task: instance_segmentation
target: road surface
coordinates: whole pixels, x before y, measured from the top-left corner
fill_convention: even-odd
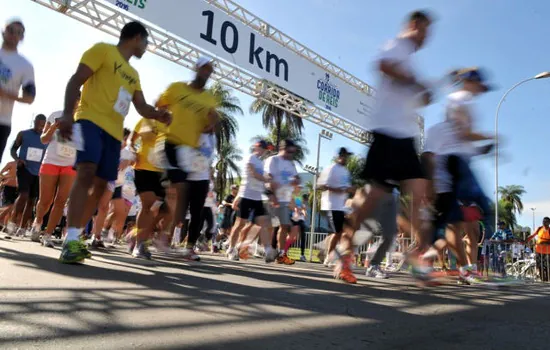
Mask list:
[[[405,274],[394,275],[392,279],[380,281],[361,277],[358,286],[345,285],[332,279],[330,271],[317,264],[296,263],[293,267],[266,265],[260,260],[232,262],[218,256],[205,255],[200,263],[182,262],[175,258],[158,256],[154,261],[136,260],[122,251],[114,249],[98,253],[84,265],[64,265],[57,262],[59,250],[42,247],[27,240],[0,240],[0,349],[239,349],[316,349],[461,349],[548,349],[549,338],[550,289],[548,285],[524,285],[498,289],[482,287],[463,287],[450,283],[432,289],[421,289]]]

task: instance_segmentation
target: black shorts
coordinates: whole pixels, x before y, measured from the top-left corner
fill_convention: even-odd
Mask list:
[[[17,199],[18,192],[17,187],[9,186],[4,186],[2,193],[3,199],[3,205],[5,206],[14,204],[16,199]]]
[[[330,233],[342,233],[345,220],[345,212],[343,211],[331,210],[333,211],[324,211],[324,213],[327,219]]]
[[[160,172],[144,170],[136,169],[134,173],[135,173],[134,181],[136,188],[136,192],[139,194],[147,192],[154,192],[157,197],[164,199],[166,195],[165,189],[162,185],[162,173]]]
[[[176,148],[177,146],[173,144],[166,141],[164,146],[164,150],[167,162],[168,162],[169,166],[173,168],[166,171],[166,176],[169,181],[173,184],[185,182],[188,176],[188,173],[180,169],[178,165]]]
[[[11,126],[1,125],[0,126],[0,163],[2,160],[2,156],[4,152],[7,142],[8,139],[11,132]]]
[[[239,205],[239,217],[242,219],[253,221],[257,218],[266,215],[266,214],[262,200],[253,200],[246,198],[241,198]]]
[[[122,198],[122,186],[118,186],[117,188],[116,186],[113,192],[112,199],[113,200]]]
[[[368,152],[362,175],[364,179],[379,185],[386,186],[397,186],[400,182],[405,180],[425,178],[425,174],[420,162],[417,152],[414,138],[408,138],[400,139],[374,132],[373,135],[374,140]]]
[[[29,172],[24,165],[22,166],[18,166],[17,170],[17,174],[18,188],[19,193],[28,193],[30,199],[38,198],[39,194],[39,175],[34,175]]]

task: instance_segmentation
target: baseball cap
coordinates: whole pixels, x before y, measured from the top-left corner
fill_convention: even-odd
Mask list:
[[[5,27],[7,27],[11,25],[17,23],[15,24],[20,24],[24,29],[25,27],[21,19],[16,17],[11,17],[13,18],[8,19],[5,24]]]
[[[232,190],[237,189],[238,189],[238,186],[236,185],[231,185],[230,189]]]
[[[197,69],[202,67],[206,65],[211,63],[212,61],[213,60],[207,57],[203,56],[202,57],[198,57],[200,58],[196,61],[195,65]]]
[[[343,147],[341,147],[338,152],[338,155],[341,156],[346,156],[353,155],[353,153],[348,151],[347,148]]]
[[[487,76],[483,70],[479,68],[476,67],[457,72],[459,76],[460,80],[480,83],[480,84],[484,89],[486,91],[494,90],[494,86],[487,83]]]

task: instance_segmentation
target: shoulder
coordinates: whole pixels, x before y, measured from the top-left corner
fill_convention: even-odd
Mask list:
[[[461,105],[471,103],[473,100],[473,94],[469,92],[461,90],[462,91],[457,91],[452,93],[448,95],[447,99],[449,104],[454,105]]]
[[[18,63],[21,67],[22,68],[28,70],[32,70],[34,69],[32,64],[24,55],[18,54],[17,57]]]

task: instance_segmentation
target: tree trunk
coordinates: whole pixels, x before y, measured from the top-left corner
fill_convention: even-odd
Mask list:
[[[276,117],[276,152],[279,152],[280,140],[281,133],[282,119],[281,115],[280,115],[282,111],[278,110]]]

